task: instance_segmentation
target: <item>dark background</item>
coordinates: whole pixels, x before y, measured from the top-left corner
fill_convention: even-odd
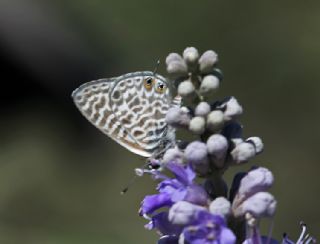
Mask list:
[[[145,221],[137,215],[140,202],[145,194],[154,194],[154,183],[147,177],[138,180],[125,196],[118,194],[133,175],[133,169],[141,165],[143,160],[120,147],[88,123],[75,108],[70,96],[72,90],[82,83],[97,78],[116,76],[128,72],[153,69],[158,58],[163,61],[169,52],[182,52],[185,47],[194,46],[202,52],[211,48],[219,54],[220,66],[226,76],[217,95],[217,99],[233,94],[245,108],[242,120],[245,136],[259,135],[265,142],[265,152],[249,164],[229,170],[226,175],[229,182],[236,171],[249,169],[252,164],[260,164],[273,170],[276,180],[272,191],[278,201],[273,234],[279,240],[284,230],[296,238],[299,231],[298,222],[303,219],[316,237],[320,227],[319,166],[320,108],[319,98],[320,80],[319,66],[320,48],[320,1],[245,1],[207,0],[199,1],[163,0],[159,1],[81,0],[0,0],[0,60],[1,64],[0,171],[0,243],[44,244],[55,243],[155,243],[156,234],[143,229]],[[164,61],[158,72],[165,75]]]

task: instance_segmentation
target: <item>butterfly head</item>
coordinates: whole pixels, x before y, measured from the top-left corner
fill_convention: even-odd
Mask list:
[[[168,86],[166,82],[162,80],[155,76],[148,76],[144,78],[143,83],[145,89],[150,92],[153,91],[158,94],[165,94],[167,90]]]

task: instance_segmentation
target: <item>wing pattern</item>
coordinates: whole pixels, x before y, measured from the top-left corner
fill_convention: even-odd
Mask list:
[[[157,149],[160,142],[166,135],[168,127],[165,121],[165,117],[166,113],[170,107],[172,101],[168,85],[163,77],[152,72],[145,71],[126,74],[117,78],[101,79],[89,82],[82,85],[72,93],[75,104],[84,116],[101,131],[129,150],[144,157],[150,157]],[[153,77],[153,84],[152,89],[145,89],[144,82],[149,77]],[[155,87],[159,84],[164,84],[168,89],[160,93]]]

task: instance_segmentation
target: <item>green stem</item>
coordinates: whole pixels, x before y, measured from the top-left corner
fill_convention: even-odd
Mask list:
[[[213,184],[215,192],[213,193],[217,196],[227,197],[227,192],[226,185],[223,179],[223,175],[222,171],[216,170],[214,170],[211,174],[209,178]]]

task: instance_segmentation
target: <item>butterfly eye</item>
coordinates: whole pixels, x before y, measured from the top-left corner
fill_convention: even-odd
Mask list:
[[[159,82],[156,86],[156,92],[160,93],[164,93],[167,87],[163,82]]]
[[[152,88],[154,81],[155,80],[151,77],[148,77],[144,79],[144,86],[146,89],[146,90],[150,91]]]

